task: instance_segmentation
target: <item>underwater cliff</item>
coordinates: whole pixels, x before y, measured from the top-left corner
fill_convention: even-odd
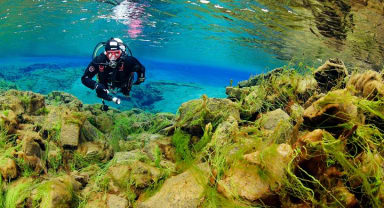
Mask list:
[[[124,111],[113,109],[106,112],[100,110],[100,105],[86,105],[70,94],[61,92],[52,92],[46,95],[12,89],[14,85],[6,81],[1,82],[0,113],[0,168],[1,178],[0,201],[1,207],[11,208],[22,207],[105,207],[112,208],[135,207],[170,207],[174,208],[197,207],[382,207],[384,202],[383,136],[384,102],[383,73],[374,71],[361,72],[348,70],[340,59],[330,59],[317,69],[309,68],[301,73],[288,66],[282,67],[226,88],[227,98],[211,98],[206,96],[183,103],[176,114],[166,113],[149,113],[139,109]]]

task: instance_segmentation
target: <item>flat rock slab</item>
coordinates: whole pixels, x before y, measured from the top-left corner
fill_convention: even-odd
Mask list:
[[[203,177],[209,174],[205,172],[208,167],[199,166],[203,168],[200,171],[196,172],[196,170],[189,170],[176,176],[174,176],[166,180],[160,191],[153,196],[147,200],[143,202],[139,202],[137,205],[138,208],[195,208],[199,207],[202,201],[202,196],[204,192],[204,187],[207,183],[207,179]]]
[[[63,148],[73,149],[77,147],[79,142],[79,138],[80,128],[77,124],[73,124],[69,123],[70,124],[63,124],[61,131],[60,141]]]

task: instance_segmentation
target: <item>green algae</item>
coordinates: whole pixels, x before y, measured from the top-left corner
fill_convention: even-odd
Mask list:
[[[186,162],[190,162],[192,159],[192,155],[189,144],[190,144],[191,136],[188,134],[179,129],[176,129],[175,132],[172,137],[172,143],[175,147],[179,162],[181,160]]]
[[[17,183],[12,185],[8,187],[5,196],[5,203],[4,201],[5,208],[16,208],[20,206],[24,206],[26,198],[29,197],[30,194],[34,186],[34,183],[30,180],[23,180],[26,178],[22,178],[15,182]]]
[[[212,130],[213,127],[212,127],[211,123],[208,123],[205,128],[204,134],[203,135],[197,143],[193,145],[193,148],[195,152],[199,152],[211,141],[213,133]]]

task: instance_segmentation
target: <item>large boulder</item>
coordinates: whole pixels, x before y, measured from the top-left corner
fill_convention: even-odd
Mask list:
[[[206,164],[199,166],[199,170],[192,168],[185,172],[167,179],[159,191],[155,195],[144,201],[140,201],[136,204],[138,208],[198,208],[202,201],[202,196],[204,192],[204,186],[206,186],[208,182],[207,176],[208,174],[208,168]]]
[[[235,103],[228,99],[224,99],[208,98],[204,95],[202,99],[193,100],[182,104],[179,109],[179,114],[176,120],[176,126],[180,127],[184,130],[194,135],[202,136],[206,124],[211,123],[214,129],[219,124],[228,119],[229,115],[233,117],[237,120],[240,120],[240,115],[239,110]]]
[[[261,200],[266,204],[275,205],[276,201],[269,201],[273,198],[274,199],[282,184],[288,164],[292,157],[293,151],[290,145],[284,144],[272,145],[262,150],[244,155],[244,159],[249,164],[241,164],[234,166],[228,171],[225,174],[224,178],[218,182],[218,191],[228,198],[232,198],[237,196],[254,203],[257,200]]]
[[[344,84],[344,79],[347,75],[348,77],[348,72],[343,62],[340,60],[336,58],[337,59],[330,59],[328,60],[313,73],[316,80],[319,86],[322,90],[323,91],[328,91],[332,89],[333,87],[337,87],[342,88]]]

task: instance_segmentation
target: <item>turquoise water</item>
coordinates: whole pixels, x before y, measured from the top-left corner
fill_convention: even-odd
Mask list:
[[[319,3],[324,1],[310,1],[305,4],[300,1],[275,1],[261,0],[257,1],[197,0],[186,1],[176,0],[127,0],[115,5],[93,0],[1,0],[0,8],[0,77],[18,84],[21,90],[31,90],[46,94],[51,91],[58,90],[69,92],[80,98],[85,103],[99,103],[94,93],[80,84],[80,77],[90,60],[90,56],[95,45],[112,37],[118,37],[128,44],[134,54],[147,68],[147,81],[142,85],[134,89],[132,99],[124,100],[122,106],[113,106],[123,109],[138,107],[155,112],[160,111],[175,112],[181,103],[205,94],[211,97],[225,97],[225,86],[229,85],[231,79],[236,82],[283,65],[293,59],[315,66],[321,64],[326,58],[337,56],[343,58],[346,64],[381,69],[383,62],[383,27],[380,23],[384,19],[382,15],[376,15],[375,11],[380,9],[381,1],[370,1],[369,5],[364,6],[361,2],[347,1]]]

